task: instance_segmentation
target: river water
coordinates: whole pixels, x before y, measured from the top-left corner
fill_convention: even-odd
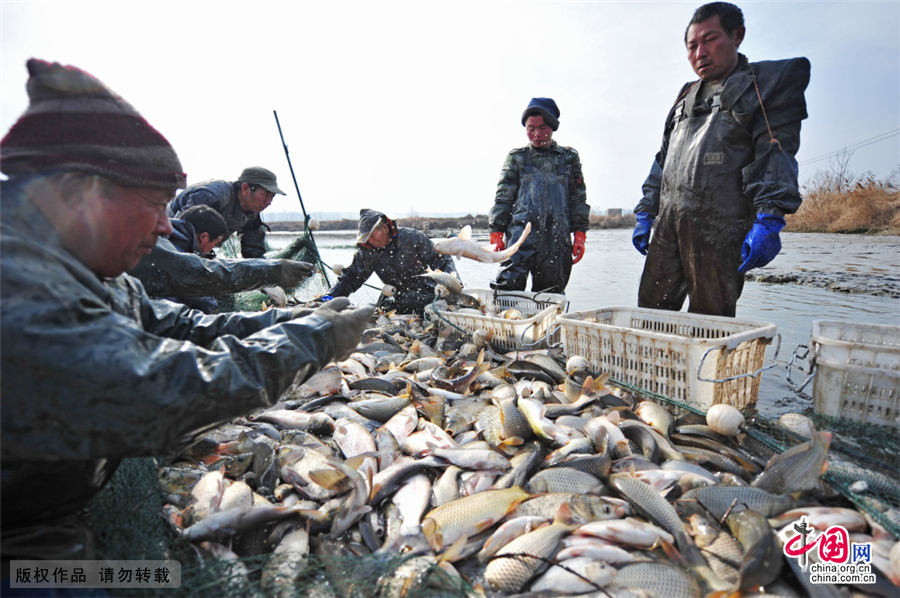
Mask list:
[[[769,416],[806,409],[813,404],[808,395],[793,393],[786,379],[786,366],[795,347],[809,342],[813,320],[820,319],[877,324],[900,325],[900,236],[876,236],[784,233],[782,251],[771,265],[753,272],[760,280],[748,279],[737,308],[737,318],[776,324],[783,341],[776,367],[762,373],[758,404],[759,412]],[[634,307],[637,303],[637,288],[645,258],[631,245],[631,229],[588,231],[585,258],[575,266],[566,292],[570,312],[612,307]],[[322,260],[328,265],[349,264],[355,251],[355,231],[315,232]],[[466,288],[486,289],[499,270],[499,266],[463,259],[456,264]],[[273,249],[285,247],[295,236],[287,233],[269,233],[269,243]],[[351,297],[359,302],[372,300],[375,291],[365,290]],[[488,243],[486,231],[476,232],[476,240]],[[795,369],[792,378],[797,383],[806,377]],[[767,363],[774,357],[774,346],[767,351]],[[369,283],[378,288],[382,286],[374,275]]]

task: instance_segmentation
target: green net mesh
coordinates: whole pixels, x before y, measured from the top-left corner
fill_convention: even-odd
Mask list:
[[[172,559],[181,563],[183,584],[176,590],[166,590],[166,596],[195,598],[214,596],[264,596],[297,597],[338,595],[363,597],[404,595],[410,598],[433,596],[472,596],[472,588],[459,579],[450,578],[433,560],[395,554],[358,556],[352,552],[352,542],[328,542],[326,547],[316,537],[311,538],[310,551],[301,575],[287,583],[267,586],[263,581],[263,571],[274,556],[270,553],[231,559],[215,557],[179,537],[163,518],[163,497],[158,488],[160,462],[151,458],[125,459],[109,483],[92,501],[89,508],[95,534],[97,559],[155,560]],[[155,596],[158,590],[138,588],[117,588],[116,596]]]
[[[307,229],[284,249],[275,254],[271,259],[288,259],[316,264],[315,274],[296,287],[283,289],[289,298],[301,303],[317,298],[326,292],[330,286],[327,267],[322,261],[316,244],[311,232]],[[216,296],[220,312],[249,311],[260,311],[265,303],[271,305],[272,301],[261,289],[242,293]],[[238,241],[233,235],[221,247],[222,256],[234,260],[240,258],[240,246]]]
[[[832,432],[832,439],[828,454],[829,466],[822,478],[841,496],[835,502],[848,501],[843,506],[854,507],[867,515],[896,538],[900,538],[900,432],[888,427],[849,421],[817,414],[810,409],[803,414],[812,420],[817,430]],[[743,411],[747,424],[739,439],[740,445],[756,455],[766,458],[785,451],[808,440],[779,424],[777,420],[765,417],[750,407]],[[705,416],[705,411],[687,402],[672,399],[611,378],[610,383],[641,396],[668,406],[675,412],[688,411]]]

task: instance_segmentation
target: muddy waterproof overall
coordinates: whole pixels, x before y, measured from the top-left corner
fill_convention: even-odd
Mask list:
[[[634,211],[659,214],[640,283],[638,306],[680,311],[686,297],[690,297],[689,312],[734,317],[745,276],[737,271],[741,263],[741,247],[757,213],[792,214],[800,204],[795,154],[799,146],[800,121],[806,116],[803,92],[809,80],[809,62],[803,59],[748,64],[742,55],[740,66],[712,96],[710,105],[697,104],[702,85],[699,81],[672,107],[663,147],[644,186],[645,197]],[[759,97],[767,111],[768,123],[760,110]],[[770,129],[781,144],[771,143]],[[758,93],[754,78],[758,79]]]
[[[525,290],[528,274],[532,275],[532,292],[545,291],[564,294],[572,268],[572,248],[568,202],[568,188],[569,178],[566,171],[566,153],[555,154],[555,169],[537,170],[532,163],[530,150],[524,151],[524,171],[521,176],[518,194],[513,207],[511,220],[507,230],[507,247],[519,240],[527,221],[532,223],[531,232],[519,250],[506,262],[492,287],[501,290]]]
[[[743,288],[744,276],[738,272],[742,243],[753,222],[754,214],[751,203],[743,196],[741,169],[752,157],[753,148],[749,134],[727,113],[720,109],[722,87],[714,94],[711,112],[698,116],[689,116],[701,85],[696,85],[676,109],[676,125],[670,136],[668,156],[663,170],[663,196],[654,239],[649,250],[640,285],[639,306],[678,310],[690,294],[689,312],[734,316],[736,304]],[[668,187],[678,192],[667,193]]]

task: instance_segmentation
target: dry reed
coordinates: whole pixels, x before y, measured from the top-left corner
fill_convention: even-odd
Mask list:
[[[876,180],[871,174],[849,180],[825,172],[803,188],[803,202],[797,213],[786,217],[787,225],[785,230],[792,232],[812,232],[849,233],[900,232],[900,191],[889,181]]]

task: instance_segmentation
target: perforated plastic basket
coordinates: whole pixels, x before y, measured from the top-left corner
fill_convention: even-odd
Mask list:
[[[860,422],[900,427],[900,326],[893,326],[821,320],[814,320],[812,326],[811,342],[814,350],[815,372],[813,395],[816,412]]]
[[[727,403],[741,409],[756,400],[766,347],[776,335],[776,325],[768,323],[713,316],[640,308],[611,307],[562,315],[556,317],[566,354],[584,356],[600,373],[609,372],[612,378],[690,405],[705,411],[714,403]]]
[[[532,348],[539,349],[548,347],[559,336],[553,334],[554,318],[566,308],[566,298],[564,294],[538,293],[519,291],[496,291],[489,289],[464,289],[464,293],[475,298],[491,312],[500,313],[512,309],[516,309],[527,317],[516,320],[499,317],[451,311],[439,311],[440,316],[454,325],[470,333],[477,330],[492,331],[491,344],[496,347],[512,350],[523,348]],[[436,317],[430,306],[426,310],[426,315],[431,318]]]

